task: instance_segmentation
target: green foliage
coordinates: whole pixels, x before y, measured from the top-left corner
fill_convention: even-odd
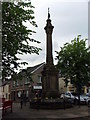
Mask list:
[[[79,38],[82,36],[79,35],[78,37],[71,41],[71,44],[69,43],[64,44],[64,47],[61,47],[61,48],[60,52],[58,52],[56,51],[57,54],[56,59],[58,60],[57,67],[60,70],[61,74],[65,79],[64,79],[67,85],[68,80],[70,79],[73,84],[77,89],[77,91],[81,91],[82,87],[86,85],[87,85],[87,84],[90,79],[90,48],[87,48],[86,45],[86,41],[87,39],[84,40]]]
[[[22,56],[24,52],[25,54],[30,53],[28,54],[34,53],[39,54],[39,52],[41,49],[35,46],[30,45],[31,42],[35,42],[40,43],[39,41],[35,40],[32,38],[31,37],[32,34],[36,32],[31,29],[27,29],[27,27],[23,24],[28,21],[30,23],[30,27],[32,24],[32,26],[37,27],[36,22],[34,20],[34,13],[33,9],[34,7],[32,6],[30,1],[29,0],[26,2],[16,2],[12,3],[8,2],[3,2],[2,5],[2,67],[3,71],[2,72],[3,79],[10,76],[14,71],[14,69],[18,69],[16,68],[20,67],[20,64],[26,64],[26,62],[21,63],[17,61],[21,60],[17,57],[17,54],[22,54]]]

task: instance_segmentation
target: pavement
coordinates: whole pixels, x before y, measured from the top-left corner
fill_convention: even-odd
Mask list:
[[[19,119],[24,120],[90,120],[90,107],[89,107],[85,105],[81,105],[80,107],[78,106],[73,106],[72,108],[62,109],[53,110],[39,109],[31,109],[29,103],[27,103],[25,107],[24,105],[22,109],[20,107],[20,103],[13,103],[13,112],[11,113],[9,109],[7,111],[1,120],[21,120]]]

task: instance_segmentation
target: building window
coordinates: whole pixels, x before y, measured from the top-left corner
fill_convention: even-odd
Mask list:
[[[16,82],[16,86],[19,86],[19,83],[17,79]]]
[[[15,81],[13,81],[13,87],[15,87]]]
[[[27,77],[25,80],[25,85],[31,84],[30,83],[30,79]]]
[[[10,85],[8,86],[9,88],[8,89],[10,93]]]
[[[22,87],[23,83],[23,80],[20,80],[20,84]]]
[[[3,93],[4,91],[4,85],[3,87]]]
[[[8,94],[6,92],[6,100],[8,98]]]
[[[17,91],[17,97],[20,98],[21,96],[21,91]]]
[[[30,96],[29,95],[29,91],[27,89],[26,93],[26,97]]]
[[[42,83],[41,78],[41,76],[38,76],[38,80],[37,83]]]

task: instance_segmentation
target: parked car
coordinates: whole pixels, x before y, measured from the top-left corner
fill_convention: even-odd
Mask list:
[[[82,95],[82,96],[86,102],[87,105],[90,106],[90,93],[86,93],[86,95]]]
[[[76,96],[72,95],[72,93],[68,91],[69,92],[67,92],[63,94],[61,94],[61,98],[64,98],[71,99],[72,103],[75,104],[79,104],[79,98],[76,94]],[[86,99],[82,96],[84,95],[80,95],[80,104],[86,104]]]
[[[71,101],[73,104],[74,102],[75,96],[73,96],[71,92],[67,91],[69,92],[67,92],[63,94],[62,93],[60,98],[67,99]]]
[[[80,104],[86,104],[86,98],[82,95],[80,95]],[[77,103],[79,103],[79,97],[77,95],[76,99],[77,97]]]
[[[83,97],[85,101],[90,97],[86,95],[81,95],[81,97]]]
[[[90,106],[90,96],[86,101],[86,102],[89,108]]]
[[[66,93],[61,94],[61,98],[74,98],[74,97],[70,92],[66,92]]]
[[[86,96],[90,97],[90,92],[85,94],[87,95]]]

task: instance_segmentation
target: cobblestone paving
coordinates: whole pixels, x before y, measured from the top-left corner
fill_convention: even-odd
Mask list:
[[[35,109],[31,109],[29,106],[29,104],[28,104],[21,109],[20,106],[20,104],[18,103],[13,103],[13,111],[12,113],[8,110],[5,114],[2,120],[21,120],[19,119],[26,120],[52,120],[50,119],[55,120],[67,120],[65,119],[72,120],[89,120],[90,118],[90,107],[85,106],[87,105],[80,106],[80,109],[79,106],[74,106],[73,108],[69,108],[64,110],[65,109],[51,110],[44,110],[38,109],[40,110]]]

